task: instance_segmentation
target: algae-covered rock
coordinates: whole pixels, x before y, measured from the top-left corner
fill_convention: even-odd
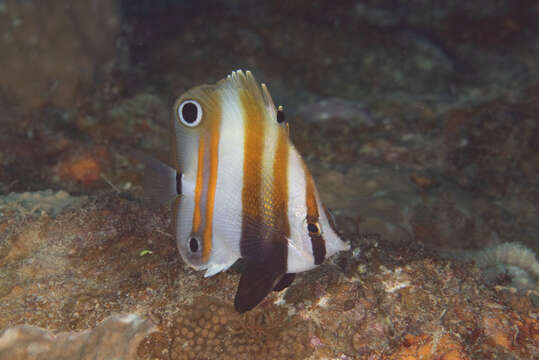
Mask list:
[[[32,192],[16,193],[11,193],[0,197],[0,219],[9,212],[17,212],[24,215],[28,214],[31,215],[35,214],[46,213],[51,216],[55,216],[66,208],[79,206],[88,198],[85,196],[79,197],[71,196],[66,192],[62,190],[55,192],[49,189],[48,190]]]

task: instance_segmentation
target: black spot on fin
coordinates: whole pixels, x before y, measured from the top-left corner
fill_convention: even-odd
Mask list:
[[[277,116],[276,114],[278,124],[279,124],[285,128],[288,134],[289,134],[289,123],[285,118],[284,114],[284,110],[283,106],[280,105],[277,110]]]
[[[284,122],[285,122],[284,111],[284,110],[283,106],[279,106],[277,112],[277,122],[280,124]]]
[[[278,283],[274,286],[273,291],[279,292],[291,285],[295,278],[296,273],[285,273],[281,278]]]
[[[261,302],[274,287],[281,274],[266,267],[261,263],[248,262],[241,276],[234,303],[236,311],[243,313],[252,309]]]

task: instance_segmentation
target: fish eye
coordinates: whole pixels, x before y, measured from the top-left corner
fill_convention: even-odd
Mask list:
[[[320,227],[318,222],[312,222],[314,223],[309,223],[308,222],[307,227],[309,234],[310,235],[320,235]]]
[[[178,116],[182,124],[189,127],[195,127],[199,125],[202,119],[203,112],[201,107],[199,103],[194,100],[186,100],[181,103],[178,108]]]
[[[199,249],[199,241],[197,238],[193,237],[192,236],[189,240],[189,248],[192,253],[196,253]]]

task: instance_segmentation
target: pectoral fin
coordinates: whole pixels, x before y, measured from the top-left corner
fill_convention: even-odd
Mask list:
[[[131,153],[135,159],[144,165],[144,178],[143,182],[144,192],[144,199],[147,204],[153,207],[158,207],[159,205],[173,201],[177,196],[182,194],[182,182],[181,175],[175,169],[160,161],[146,154],[136,150],[131,150]]]

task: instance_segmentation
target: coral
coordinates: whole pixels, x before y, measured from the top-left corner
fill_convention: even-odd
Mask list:
[[[475,254],[472,257],[478,267],[482,269],[486,278],[490,281],[494,282],[498,279],[500,275],[508,275],[511,286],[521,290],[539,290],[539,264],[533,251],[521,244],[517,243],[503,243],[485,249]]]
[[[363,240],[361,257],[355,258],[349,253],[342,255],[349,269],[344,276],[339,266],[329,263],[310,272],[298,275],[293,285],[283,292],[270,295],[260,306],[245,314],[237,314],[231,305],[239,275],[234,269],[210,278],[203,278],[180,261],[173,238],[166,233],[169,215],[152,213],[137,203],[111,193],[89,198],[82,207],[60,213],[55,217],[14,217],[6,230],[0,233],[0,328],[5,328],[4,334],[26,334],[19,325],[31,325],[60,332],[43,343],[40,330],[35,345],[46,345],[55,350],[63,340],[69,358],[77,359],[76,344],[84,341],[88,353],[110,350],[108,339],[114,341],[116,350],[131,349],[126,359],[154,360],[199,359],[249,359],[392,358],[400,354],[418,357],[423,354],[436,358],[456,359],[480,353],[480,358],[493,358],[517,354],[522,358],[533,358],[537,350],[539,329],[529,298],[517,293],[498,292],[480,282],[477,267],[430,259],[407,246],[398,251],[386,251],[381,240]],[[110,315],[136,313],[156,325],[156,330],[135,343],[126,327],[107,327],[108,333],[97,330]],[[87,334],[96,332],[95,342],[76,337],[71,344],[61,334]],[[55,352],[43,353],[39,359],[60,358]],[[12,353],[0,353],[0,358],[18,358]],[[23,352],[28,349],[21,340],[17,351]],[[152,254],[140,256],[141,249],[150,249]],[[405,337],[406,333],[421,336],[416,339]]]
[[[539,291],[539,263],[534,252],[530,249],[519,243],[503,243],[490,246],[478,251],[468,250],[443,250],[439,252],[442,257],[454,259],[460,261],[474,261],[477,266],[482,272],[485,279],[489,282],[497,284],[506,285],[521,291],[532,290]]]
[[[36,0],[26,1],[8,0],[2,3],[3,10],[0,14],[0,33],[2,50],[0,54],[0,89],[19,103],[24,109],[34,109],[47,103],[62,107],[69,107],[75,105],[79,99],[84,97],[92,87],[96,76],[115,57],[115,43],[119,30],[119,21],[116,1],[103,0],[85,1],[55,0]]]
[[[296,318],[287,318],[286,314],[279,310],[268,313],[267,309],[242,315],[237,314],[230,305],[210,297],[199,297],[194,299],[194,304],[183,306],[173,317],[169,330],[170,344],[170,349],[167,341],[160,341],[161,349],[152,348],[147,344],[155,342],[155,334],[151,335],[140,344],[138,353],[143,359],[150,358],[160,353],[168,353],[169,360],[209,359],[300,359],[309,356],[313,349],[308,343],[310,332],[305,322]]]
[[[450,360],[465,360],[470,358],[465,353],[462,346],[454,339],[450,335],[441,333],[436,336],[429,336],[424,334],[416,336],[408,333],[404,338],[403,346],[395,353],[390,356],[389,359],[404,359],[411,360],[418,359],[427,360],[431,359]]]
[[[65,211],[52,218],[47,216],[33,217],[14,217],[5,221],[9,224],[0,234],[0,329],[24,323],[60,331],[82,330],[96,325],[113,313],[143,313],[146,305],[157,301],[154,292],[162,294],[172,291],[168,279],[178,271],[169,262],[177,257],[177,247],[164,234],[156,232],[155,228],[166,229],[167,225],[159,220],[148,216],[148,212],[133,203],[107,197],[90,199],[72,211]],[[150,249],[154,253],[150,256],[139,256],[141,249]],[[155,274],[158,269],[164,270],[160,275]]]
[[[60,176],[72,179],[81,183],[90,183],[95,181],[100,178],[101,171],[101,167],[97,159],[90,155],[84,156],[67,163],[63,163],[59,165],[59,171]]]
[[[79,206],[86,200],[86,197],[77,197],[71,196],[66,192],[62,190],[55,192],[49,189],[44,191],[17,193],[11,193],[4,196],[0,196],[0,218],[8,215],[8,213],[31,214],[38,212],[44,212],[52,216],[56,215],[65,209],[70,207]]]
[[[3,330],[0,334],[0,359],[22,360],[71,359],[71,360],[84,359],[134,359],[139,342],[149,333],[155,331],[155,326],[148,320],[143,319],[135,314],[120,316],[112,316],[106,319],[100,324],[92,329],[80,332],[65,332],[54,334],[49,330],[27,325],[21,325]]]
[[[202,358],[217,359],[224,351],[224,343],[223,338],[226,333],[226,325],[231,316],[231,309],[227,309],[214,303],[203,301],[197,301],[197,304],[190,308],[184,310],[185,312],[176,316],[174,320],[172,333],[174,337],[171,349],[171,357],[174,359],[187,359]]]
[[[100,146],[93,149],[86,148],[79,151],[72,149],[72,153],[67,153],[60,157],[60,161],[56,165],[53,172],[62,178],[74,181],[83,185],[87,185],[95,182],[103,176],[104,169],[103,169],[109,160],[108,148]]]

